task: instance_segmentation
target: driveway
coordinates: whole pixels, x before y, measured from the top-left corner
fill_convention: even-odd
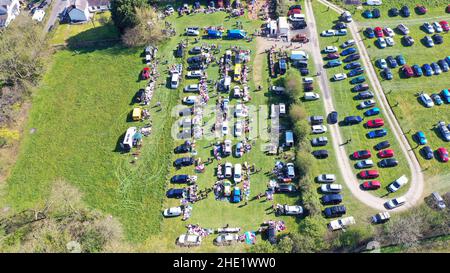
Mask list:
[[[349,23],[349,29],[353,36],[362,58],[363,63],[367,70],[367,75],[373,87],[378,102],[383,110],[395,136],[408,162],[411,173],[410,190],[404,195],[408,201],[404,206],[394,209],[396,211],[403,211],[415,205],[421,201],[424,189],[424,178],[419,164],[390,107],[385,96],[366,49],[359,34],[355,23]],[[377,197],[367,192],[361,190],[348,158],[348,154],[345,150],[343,138],[339,129],[338,125],[329,125],[333,147],[336,152],[338,165],[347,186],[354,196],[360,201],[366,205],[380,211],[385,211],[384,203],[388,200],[386,199]],[[322,68],[324,64],[321,56],[317,29],[314,15],[310,0],[306,0],[306,15],[308,26],[311,31],[310,41],[312,48],[312,52],[317,71],[321,71],[321,74],[317,77],[319,86],[323,93],[323,100],[327,114],[335,109],[332,99],[329,81],[326,71]],[[339,13],[343,13],[342,9],[323,0],[317,0]]]
[[[49,30],[51,26],[53,26],[58,18],[59,14],[63,11],[67,4],[67,1],[69,0],[55,0],[55,1],[52,6],[52,9],[50,13],[49,18],[44,28],[44,31],[46,34]]]

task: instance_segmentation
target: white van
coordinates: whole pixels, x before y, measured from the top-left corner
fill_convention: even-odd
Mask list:
[[[232,177],[232,164],[228,162],[226,162],[225,165],[225,177],[229,178]]]
[[[316,93],[312,92],[305,92],[304,95],[304,100],[307,101],[316,100],[320,98],[320,95]]]
[[[137,131],[137,128],[135,127],[131,127],[127,129],[123,142],[121,144],[122,149],[126,152],[129,152],[133,146],[133,137]]]
[[[242,168],[241,164],[235,164],[234,167],[234,182],[237,183],[241,182],[242,178]]]
[[[355,224],[356,222],[354,218],[355,217],[350,216],[348,217],[347,217],[335,220],[330,222],[328,226],[330,230],[337,230],[342,229],[351,225]]]
[[[370,6],[378,6],[382,5],[382,0],[367,0],[366,4]]]
[[[173,73],[171,77],[171,88],[174,89],[178,88],[179,84],[179,79],[180,75],[177,73]]]
[[[312,84],[314,80],[312,77],[305,77],[304,79],[303,77],[303,82],[306,84]]]

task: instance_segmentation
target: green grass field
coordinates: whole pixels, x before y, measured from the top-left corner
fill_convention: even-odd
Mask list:
[[[378,169],[380,173],[378,180],[382,183],[382,188],[372,193],[378,196],[382,196],[387,193],[386,186],[393,181],[405,173],[409,178],[410,172],[405,159],[394,136],[389,133],[391,126],[384,126],[388,131],[388,135],[383,138],[369,139],[365,136],[370,130],[363,127],[365,121],[375,118],[383,118],[383,114],[381,111],[380,115],[372,117],[365,117],[361,125],[345,126],[340,127],[342,133],[345,139],[351,139],[352,141],[346,145],[346,150],[349,155],[357,150],[367,149],[371,150],[374,163],[377,163],[379,160],[375,154],[376,152],[373,146],[379,142],[385,140],[389,141],[394,152],[399,151],[395,155],[399,162],[399,166],[392,168],[386,168],[386,169],[375,167],[372,169]],[[334,103],[342,120],[345,116],[356,115],[364,116],[364,110],[358,110],[356,106],[361,102],[352,98],[357,94],[351,91],[352,86],[349,82],[349,79],[337,82],[331,82]],[[338,14],[320,3],[313,2],[314,11],[319,32],[327,29],[331,29],[333,25],[333,21],[337,20]],[[352,38],[349,33],[347,36],[335,37],[319,37],[321,48],[328,46],[338,46],[345,41]],[[343,65],[335,68],[326,68],[327,74],[330,79],[337,73],[346,73],[349,71],[344,69]],[[399,196],[407,191],[408,187],[404,187],[394,194]],[[354,169],[355,176],[360,170]],[[356,161],[351,162],[356,164]]]

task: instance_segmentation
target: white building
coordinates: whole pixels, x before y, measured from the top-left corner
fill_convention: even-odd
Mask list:
[[[287,19],[287,17],[279,17],[278,20],[278,36],[281,37],[288,37],[289,35],[289,25]]]
[[[84,23],[90,20],[95,12],[96,13],[108,11],[110,8],[110,0],[69,0],[66,8],[63,13],[63,21],[71,23]]]
[[[278,34],[278,29],[277,22],[274,20],[269,20],[267,24],[267,29],[269,33],[269,36],[272,37],[276,37]]]
[[[0,0],[0,28],[5,27],[7,27],[12,20],[15,19],[18,14],[19,16],[20,10],[20,5],[19,0]]]

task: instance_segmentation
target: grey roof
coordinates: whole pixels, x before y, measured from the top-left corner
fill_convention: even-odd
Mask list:
[[[90,7],[91,6],[108,6],[110,4],[110,0],[87,0]]]

